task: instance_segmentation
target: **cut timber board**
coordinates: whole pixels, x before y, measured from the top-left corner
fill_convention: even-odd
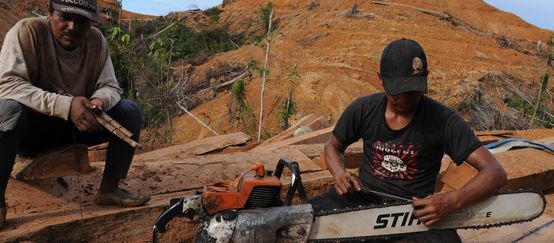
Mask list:
[[[272,143],[267,144],[263,144],[253,149],[253,151],[260,150],[269,149],[273,149],[285,147],[291,145],[309,144],[320,143],[325,143],[328,139],[334,127],[330,127],[328,128],[322,129],[308,133],[300,135],[301,136],[289,138],[284,140]]]
[[[229,146],[243,144],[251,140],[250,136],[240,132],[234,133],[217,136],[209,137],[197,140],[186,144],[176,145],[168,147],[137,155],[135,158],[143,160],[153,160],[163,158],[168,158],[180,156],[185,155],[202,155],[213,151],[218,150],[225,148]]]
[[[311,114],[302,118],[294,124],[292,125],[287,129],[279,134],[278,134],[263,142],[260,146],[264,146],[264,145],[279,141],[292,137],[295,130],[296,130],[302,126],[308,124],[316,119],[316,115]]]
[[[286,147],[295,148],[299,150],[314,161],[318,165],[323,169],[327,169],[326,162],[324,156],[324,148],[325,144],[321,143],[314,144],[309,144],[291,145]],[[345,157],[345,167],[351,169],[359,167],[363,159],[363,141],[359,141],[354,143],[347,147],[344,153]]]
[[[540,190],[546,190],[554,188],[554,155],[548,153],[541,150],[528,148],[524,149],[514,150],[496,154],[495,156],[505,170],[508,176],[508,181],[504,187],[500,190],[510,190],[524,188],[534,188]]]
[[[508,181],[500,190],[503,191],[532,188],[540,190],[549,190],[554,188],[554,155],[537,149],[529,148],[521,149],[508,151],[495,154],[495,156],[507,173]],[[448,169],[444,170],[441,180],[446,180],[446,184],[450,184],[451,189],[459,188],[469,181],[475,174],[474,172],[470,173],[459,173],[460,170],[468,172],[472,171],[467,164],[463,164],[463,168],[456,167],[450,159],[444,159],[442,163],[449,165]],[[441,190],[443,185],[438,185],[437,190]],[[446,173],[454,173],[451,175],[446,175]]]
[[[81,174],[85,174],[89,173],[93,170],[89,164],[87,146],[80,144],[71,144],[53,148],[45,152],[39,154],[33,158],[27,158],[18,156],[15,162],[11,177],[22,180],[34,180]]]

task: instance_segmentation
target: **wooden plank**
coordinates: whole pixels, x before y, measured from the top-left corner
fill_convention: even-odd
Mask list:
[[[307,156],[312,159],[314,163],[321,167],[325,171],[327,167],[324,155],[324,143],[318,143],[316,144],[309,144],[291,145],[287,147],[298,149]],[[363,160],[364,153],[363,152],[363,144],[362,140],[352,144],[346,148],[345,153],[345,164],[346,168],[353,169],[358,168]]]
[[[134,140],[130,138],[133,134],[120,124],[109,116],[104,112],[97,113],[93,113],[98,122],[108,131],[124,141],[134,148],[138,146],[140,147],[142,146],[135,141]]]
[[[88,148],[88,161],[91,162],[105,161],[107,153],[107,151],[108,143],[103,143],[101,144],[89,147]]]
[[[223,149],[229,146],[236,145],[244,144],[252,139],[250,136],[241,132],[236,132],[238,133],[234,133],[217,136],[209,137],[193,141],[193,142],[168,147],[137,155],[135,158],[141,160],[153,160],[163,158],[168,158],[186,155],[192,156],[197,155],[201,155],[217,150]]]
[[[33,158],[23,157],[18,155],[11,174],[13,178],[24,180],[34,180],[81,174],[89,173],[93,170],[90,166],[88,159],[88,151],[86,146],[81,144],[71,144],[53,148],[45,152],[39,154]]]
[[[325,143],[331,134],[333,127],[322,129],[301,135],[297,137],[294,137],[280,141],[272,143],[266,144],[261,145],[253,149],[253,151],[257,151],[267,149],[273,149],[285,147],[292,145],[308,144],[321,143]]]
[[[316,119],[316,115],[311,114],[302,118],[283,132],[277,135],[276,135],[260,144],[259,146],[263,146],[266,144],[268,144],[286,139],[292,137],[295,130],[302,126],[311,122]]]
[[[315,143],[313,144],[308,144],[292,145],[287,147],[292,148],[294,148],[299,150],[308,157],[312,159],[319,156],[324,150],[325,143]]]
[[[549,190],[554,188],[554,155],[548,153],[541,150],[527,148],[499,153],[495,155],[507,173],[508,177],[508,181],[501,191],[521,189],[530,188],[534,188],[540,190]]]
[[[281,146],[295,145],[304,144],[321,143],[325,143],[328,139],[333,131],[334,127],[327,127],[329,128],[322,129],[309,133],[301,135],[300,136],[281,141],[282,145]]]
[[[180,158],[170,162],[176,165],[185,164],[209,164],[222,162],[227,166],[233,163],[244,164],[240,167],[249,168],[249,164],[253,164],[256,162],[261,162],[265,165],[266,169],[274,169],[276,166],[279,159],[286,157],[293,161],[296,161],[299,165],[301,172],[309,172],[322,170],[300,151],[293,148],[282,148],[280,149],[240,152],[229,154],[217,154],[201,156]]]
[[[326,128],[330,126],[328,117],[319,117],[318,118],[305,125],[305,127],[307,127],[314,131]]]
[[[451,162],[446,171],[441,177],[441,182],[445,185],[438,191],[445,192],[456,190],[462,187],[474,177],[478,172],[475,168],[465,162],[459,165],[458,167],[455,163]]]
[[[549,190],[554,188],[554,155],[543,151],[531,148],[513,150],[495,154],[495,156],[507,173],[508,180],[505,186],[500,189],[500,191],[508,191],[512,190],[532,188],[540,190]],[[449,185],[450,189],[457,189],[466,184],[476,173],[475,169],[466,163],[457,168],[451,160],[447,159],[442,163],[451,163],[441,177],[441,181]],[[449,190],[442,188],[442,184],[437,184],[437,190]]]

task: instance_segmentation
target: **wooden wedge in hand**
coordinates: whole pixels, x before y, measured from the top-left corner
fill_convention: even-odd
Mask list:
[[[111,133],[115,135],[130,145],[134,148],[139,147],[143,147],[131,138],[133,134],[112,118],[109,116],[104,112],[93,112],[98,122],[104,127]]]

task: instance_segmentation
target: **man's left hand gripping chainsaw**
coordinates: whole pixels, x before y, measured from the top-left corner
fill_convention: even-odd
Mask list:
[[[380,239],[396,235],[425,231],[431,229],[419,222],[413,214],[412,205],[408,201],[329,211],[317,211],[309,204],[301,180],[298,164],[287,159],[280,159],[273,175],[270,171],[265,171],[263,165],[258,164],[232,182],[217,183],[205,186],[201,194],[177,199],[169,208],[159,216],[155,223],[153,239],[156,243],[158,232],[165,233],[167,223],[176,216],[185,216],[192,220],[198,216],[202,222],[195,242],[334,242],[344,240]],[[546,202],[542,193],[530,191],[521,191],[495,195],[481,202],[452,213],[430,228],[437,229],[485,228],[523,222],[537,218],[544,210]],[[286,165],[292,172],[291,185],[284,200],[280,200],[281,183],[280,178]],[[296,191],[304,204],[292,206],[292,199]]]

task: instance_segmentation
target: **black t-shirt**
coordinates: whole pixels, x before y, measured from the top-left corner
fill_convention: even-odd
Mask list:
[[[399,130],[391,130],[385,120],[385,113],[387,101],[385,93],[379,93],[358,98],[348,106],[341,116],[332,134],[346,147],[362,138],[363,142],[364,157],[360,169],[360,178],[364,186],[376,190],[410,198],[414,196],[422,197],[433,193],[437,174],[439,173],[442,158],[445,152],[459,165],[470,154],[482,145],[465,121],[454,111],[442,104],[424,95],[411,122],[405,127]]]

